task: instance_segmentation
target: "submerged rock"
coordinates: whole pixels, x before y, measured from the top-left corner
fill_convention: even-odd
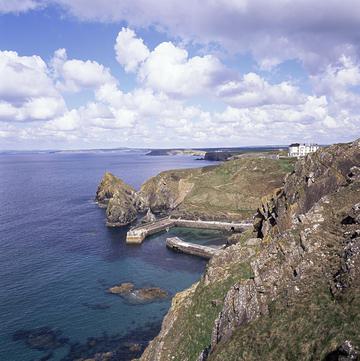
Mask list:
[[[95,310],[102,310],[110,308],[111,306],[107,304],[101,303],[93,303],[95,304],[87,303],[83,303],[82,305],[90,309]]]
[[[122,284],[109,288],[108,291],[109,293],[122,296],[126,300],[131,303],[136,303],[134,304],[143,303],[148,303],[164,299],[168,297],[168,293],[160,288],[156,287],[151,287],[136,289],[133,283],[123,283]]]
[[[138,301],[141,302],[145,302],[145,303],[163,299],[167,297],[168,293],[160,288],[156,287],[152,287],[148,288],[143,288],[135,290],[129,294],[133,297]]]
[[[13,341],[23,341],[29,348],[34,349],[41,351],[45,351],[54,350],[58,348],[63,346],[68,343],[68,338],[62,336],[62,332],[58,330],[54,330],[48,327],[43,327],[39,328],[24,330],[20,330],[16,331],[13,335]]]
[[[83,343],[76,342],[70,344],[69,353],[60,360],[62,361],[128,361],[133,360],[140,356],[150,339],[154,337],[159,330],[160,325],[157,322],[152,324],[148,324],[139,328],[131,329],[127,334],[118,334],[110,335],[105,332],[102,335],[90,337]]]

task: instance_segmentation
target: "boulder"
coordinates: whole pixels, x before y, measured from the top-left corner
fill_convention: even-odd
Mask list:
[[[150,223],[156,221],[156,216],[152,213],[150,209],[149,208],[145,216],[141,219],[141,223]]]

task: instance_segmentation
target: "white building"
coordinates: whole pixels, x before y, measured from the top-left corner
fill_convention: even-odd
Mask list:
[[[290,157],[302,157],[310,153],[312,153],[319,149],[319,146],[316,144],[304,144],[294,143],[289,146],[289,150],[288,155]]]

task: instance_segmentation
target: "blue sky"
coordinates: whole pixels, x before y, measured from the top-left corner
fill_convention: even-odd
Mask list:
[[[326,143],[351,140],[360,136],[359,104],[360,74],[357,28],[360,18],[360,5],[356,0],[334,1],[285,0],[281,1],[241,0],[195,1],[189,4],[176,0],[110,0],[105,3],[99,0],[16,0],[10,1],[0,0],[0,149],[61,149],[131,147],[193,147],[285,144],[295,141]]]

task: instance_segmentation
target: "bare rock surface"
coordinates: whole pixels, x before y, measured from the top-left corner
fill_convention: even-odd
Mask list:
[[[142,211],[146,208],[143,200],[132,187],[128,185],[119,178],[108,172],[106,172],[98,187],[95,199],[101,207],[106,207],[106,224],[111,227],[122,226],[126,225],[136,220],[138,211]]]
[[[135,285],[127,282],[110,288],[108,290],[109,293],[121,296],[126,300],[131,303],[148,303],[164,299],[168,297],[168,293],[160,288],[156,287],[135,288]]]
[[[129,283],[123,283],[119,285],[111,287],[108,291],[113,294],[121,294],[128,293],[134,289],[135,287],[133,283],[127,282]]]
[[[147,212],[143,218],[142,217],[141,222],[142,224],[146,223],[150,223],[156,221],[156,217],[154,213],[153,214],[150,208],[147,211]]]

